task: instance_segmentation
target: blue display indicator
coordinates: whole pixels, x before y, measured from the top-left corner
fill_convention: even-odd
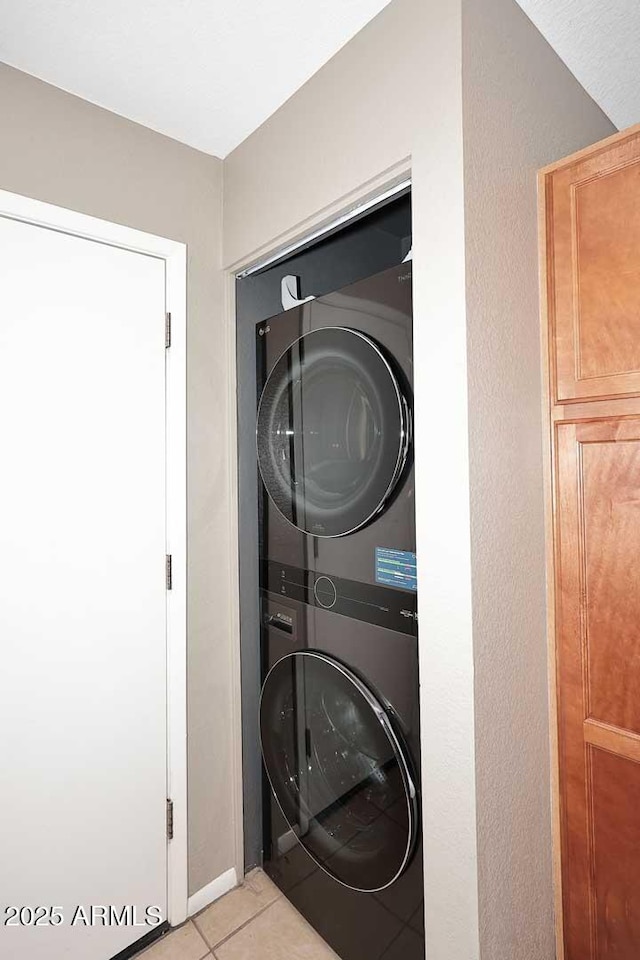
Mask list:
[[[377,583],[417,592],[417,575],[416,554],[412,552],[376,547],[375,552],[375,578]]]

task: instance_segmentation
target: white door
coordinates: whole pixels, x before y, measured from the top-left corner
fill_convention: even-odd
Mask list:
[[[165,263],[161,259],[0,217],[0,909],[0,957],[10,960],[108,960],[150,931],[144,911],[166,918],[167,899],[166,783],[167,779],[165,529]]]

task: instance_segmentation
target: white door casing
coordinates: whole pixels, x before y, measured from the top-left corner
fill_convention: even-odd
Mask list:
[[[185,249],[182,245],[0,192],[0,650],[0,753],[3,771],[0,799],[0,908],[12,907],[62,907],[63,924],[34,926],[27,911],[25,926],[0,926],[0,953],[19,960],[63,955],[71,960],[106,960],[148,932],[150,926],[103,924],[70,926],[77,907],[135,907],[139,923],[147,906],[160,906],[163,918],[178,924],[186,912],[185,403],[184,351]],[[175,802],[174,840],[166,845],[165,797]],[[165,352],[164,310],[172,309],[172,348]],[[164,553],[173,556],[173,590],[166,593]]]

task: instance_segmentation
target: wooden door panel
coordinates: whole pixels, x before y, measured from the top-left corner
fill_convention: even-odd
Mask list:
[[[548,250],[549,314],[555,400],[562,401],[639,394],[640,390],[640,178],[640,133],[636,131],[625,138],[551,172],[546,178]]]
[[[600,960],[634,960],[640,955],[640,763],[594,748],[589,748],[590,790],[592,804],[592,853],[595,877],[593,902],[594,924],[594,955]]]
[[[556,504],[556,577],[557,671],[562,859],[566,960],[636,960],[640,954],[640,686],[640,579],[636,574],[635,558],[640,542],[640,417],[630,417],[580,423],[559,423],[556,428],[557,493]]]
[[[573,186],[573,216],[575,221],[576,291],[578,328],[577,365],[580,378],[586,380],[613,376],[640,370],[640,264],[637,253],[640,236],[640,158],[637,162]]]
[[[640,645],[638,641],[638,628],[640,624],[640,595],[637,565],[640,549],[640,439],[619,437],[613,440],[599,439],[597,430],[591,424],[577,428],[580,457],[581,508],[583,551],[583,609],[587,688],[586,715],[606,723],[640,733]]]

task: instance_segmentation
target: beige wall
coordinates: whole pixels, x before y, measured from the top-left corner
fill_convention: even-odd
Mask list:
[[[416,382],[416,462],[420,588],[421,684],[423,695],[423,767],[427,934],[430,960],[470,960],[478,954],[473,707],[473,683],[467,434],[463,192],[461,45],[460,5],[450,0],[394,0],[271,118],[225,160],[225,264],[249,261],[262,249],[277,245],[334,209],[346,207],[375,181],[399,175],[411,162],[413,169],[414,275]]]
[[[413,176],[417,503],[427,951],[430,960],[550,960],[554,956],[550,846],[550,802],[547,718],[539,355],[537,306],[536,167],[609,133],[612,127],[512,0],[392,0],[391,4],[225,161],[224,264],[243,264],[297,236],[411,164]]]
[[[463,65],[468,357],[476,726],[476,758],[481,954],[491,960],[550,960],[554,957],[549,763],[545,621],[544,544],[537,262],[536,169],[612,132],[614,128],[512,0],[463,0]]]
[[[0,188],[188,243],[188,525],[189,885],[192,893],[234,865],[231,735],[231,682],[229,501],[227,423],[230,379],[224,344],[221,272],[222,162],[101,109],[10,68],[0,64]]]

